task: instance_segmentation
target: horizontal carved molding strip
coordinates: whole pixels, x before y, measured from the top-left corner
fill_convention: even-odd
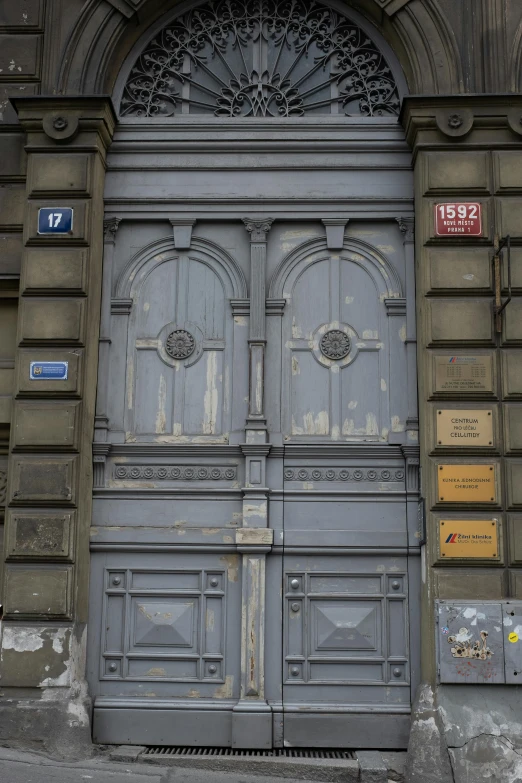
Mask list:
[[[377,481],[388,482],[403,481],[405,476],[404,470],[386,469],[358,469],[336,468],[286,468],[284,472],[284,479],[287,481]]]
[[[172,481],[201,481],[205,480],[220,481],[234,481],[237,477],[237,466],[218,466],[212,465],[206,466],[198,465],[114,465],[113,477],[118,480],[149,480]]]

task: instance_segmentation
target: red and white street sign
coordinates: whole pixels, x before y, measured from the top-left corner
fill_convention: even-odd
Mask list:
[[[463,235],[468,236],[482,236],[482,209],[480,203],[442,203],[435,205],[435,228],[437,236]]]

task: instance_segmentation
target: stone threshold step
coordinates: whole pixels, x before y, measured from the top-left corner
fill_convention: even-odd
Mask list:
[[[116,746],[109,752],[110,761],[129,763],[138,762],[167,767],[182,767],[214,771],[306,780],[328,783],[390,783],[404,783],[405,752],[365,751],[344,752],[340,751],[297,751],[301,757],[286,755],[261,755],[262,751],[236,751],[198,748],[148,748],[144,746]],[[317,754],[325,757],[316,758]]]

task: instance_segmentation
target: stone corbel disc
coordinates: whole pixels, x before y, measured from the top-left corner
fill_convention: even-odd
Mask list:
[[[50,112],[43,117],[43,128],[48,137],[58,142],[67,142],[73,139],[77,134],[79,127],[79,118],[75,113],[55,111],[57,112]]]
[[[455,138],[464,136],[468,134],[472,128],[474,119],[472,111],[466,108],[459,107],[454,109],[438,109],[435,116],[437,125],[440,131],[447,136]]]

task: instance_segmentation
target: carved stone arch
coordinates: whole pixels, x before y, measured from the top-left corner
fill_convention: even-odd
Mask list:
[[[515,34],[512,47],[510,61],[508,71],[508,83],[509,89],[513,92],[518,92],[522,91],[522,22],[518,27]]]
[[[242,270],[233,258],[224,250],[214,243],[206,239],[192,237],[191,250],[198,253],[198,261],[211,267],[223,284],[226,296],[230,299],[245,299],[248,295],[246,279]],[[131,298],[135,284],[143,270],[152,262],[155,267],[164,260],[177,257],[178,253],[174,248],[172,237],[164,237],[151,243],[134,255],[121,272],[115,287],[115,297],[119,299],[127,299]],[[186,253],[190,258],[190,250]]]
[[[113,93],[119,71],[138,40],[147,33],[166,12],[173,15],[186,9],[189,4],[171,0],[87,0],[62,52],[56,89],[60,94],[80,94]],[[442,94],[462,91],[462,68],[455,39],[435,0],[358,0],[357,9],[380,33],[394,52],[401,66],[411,93]],[[345,6],[347,16],[353,15],[353,5],[345,0],[338,0],[337,7]]]
[[[403,298],[403,292],[402,284],[398,272],[385,256],[369,244],[357,239],[345,239],[343,250],[335,252],[342,258],[349,254],[354,254],[359,257],[349,259],[363,268],[381,289],[381,293],[385,294],[387,298]],[[269,288],[269,299],[287,299],[287,282],[303,263],[313,255],[318,254],[318,258],[328,254],[326,239],[312,239],[304,243],[287,255],[281,262],[272,277]]]

